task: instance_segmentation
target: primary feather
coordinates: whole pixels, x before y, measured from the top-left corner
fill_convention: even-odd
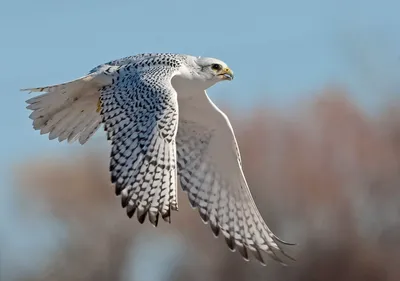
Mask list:
[[[219,81],[233,78],[233,74],[223,61],[211,58],[200,58],[184,55],[158,53],[154,54],[142,54],[112,61],[94,68],[85,76],[70,82],[47,87],[24,89],[29,91],[46,93],[28,100],[28,109],[32,110],[33,128],[44,134],[49,134],[49,138],[72,142],[78,140],[83,145],[102,123],[112,144],[110,159],[111,182],[115,184],[115,193],[121,197],[121,203],[130,218],[136,212],[139,222],[143,223],[147,215],[153,226],[158,224],[159,214],[165,220],[170,222],[171,210],[178,210],[177,193],[178,182],[187,193],[192,206],[198,209],[202,220],[210,225],[213,232],[217,237],[221,231],[230,250],[237,249],[245,259],[249,259],[248,250],[264,265],[260,251],[264,251],[277,261],[283,262],[276,252],[286,255],[278,243],[288,244],[274,235],[263,220],[254,202],[242,170],[239,149],[228,117],[215,106],[204,91]]]

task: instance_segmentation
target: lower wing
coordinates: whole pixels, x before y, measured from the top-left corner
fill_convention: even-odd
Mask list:
[[[282,262],[275,252],[286,255],[277,243],[290,244],[281,240],[273,234],[264,221],[259,212],[251,195],[241,167],[239,151],[233,131],[228,118],[211,102],[205,92],[194,95],[191,101],[179,100],[180,110],[180,118],[177,138],[178,174],[182,188],[187,192],[192,206],[197,208],[204,222],[210,222],[213,233],[217,236],[221,231],[231,251],[237,249],[247,261],[249,249],[259,261],[264,264],[260,251],[264,251],[277,261]]]

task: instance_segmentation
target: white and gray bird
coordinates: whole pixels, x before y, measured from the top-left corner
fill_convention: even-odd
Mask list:
[[[159,215],[170,223],[171,210],[178,211],[177,189],[179,184],[188,195],[191,205],[198,210],[203,221],[209,224],[216,237],[221,231],[231,251],[237,250],[248,261],[248,250],[253,253],[257,260],[264,264],[260,251],[265,251],[274,259],[283,263],[277,252],[286,255],[278,243],[288,244],[273,234],[262,218],[252,197],[243,173],[239,150],[232,127],[227,117],[207,96],[206,89],[221,81],[233,79],[233,73],[223,61],[217,59],[177,54],[156,53],[135,55],[103,64],[90,71],[88,75],[66,83],[45,87],[22,89],[26,91],[46,93],[27,100],[27,108],[33,111],[30,116],[33,121],[33,128],[44,134],[49,134],[49,139],[72,142],[78,140],[82,145],[94,134],[102,123],[112,144],[110,164],[111,180],[115,187],[116,194],[121,196],[122,206],[131,218],[136,211],[138,221],[142,224],[148,214],[150,223],[157,227]]]

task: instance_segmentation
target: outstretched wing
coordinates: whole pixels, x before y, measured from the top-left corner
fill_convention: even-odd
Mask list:
[[[60,142],[66,140],[71,143],[77,140],[84,145],[88,140],[98,129],[101,123],[101,117],[98,111],[99,89],[103,86],[108,85],[112,82],[109,75],[105,75],[104,71],[108,70],[109,73],[121,66],[128,64],[135,64],[136,66],[144,62],[149,64],[149,59],[157,60],[159,58],[166,58],[173,59],[174,54],[149,54],[140,54],[123,58],[99,65],[90,71],[89,74],[75,80],[55,85],[41,87],[22,89],[22,91],[37,92],[42,92],[43,94],[29,99],[25,102],[29,104],[27,108],[33,111],[30,116],[33,121],[33,128],[40,131],[41,134],[48,134],[50,139],[57,138]]]
[[[100,90],[101,115],[108,138],[112,143],[112,147],[110,165],[111,179],[115,186],[117,195],[121,195],[122,205],[127,211],[128,216],[132,217],[136,210],[139,222],[143,223],[147,213],[152,224],[157,225],[159,213],[166,220],[170,221],[170,210],[177,210],[176,180],[176,152],[175,139],[178,122],[177,94],[171,85],[171,80],[177,70],[173,67],[160,64],[147,67],[154,62],[142,61],[141,62],[112,67],[106,74],[112,77],[112,84],[104,87]]]
[[[180,117],[177,138],[178,173],[183,190],[187,192],[192,206],[197,208],[204,222],[209,222],[213,233],[217,236],[222,232],[231,251],[237,249],[247,261],[249,249],[259,261],[265,264],[259,250],[265,251],[274,259],[282,262],[274,251],[279,251],[285,255],[278,242],[289,244],[276,237],[270,230],[261,216],[252,198],[241,167],[239,149],[230,123],[227,117],[214,105],[205,92],[200,92],[189,95],[193,98],[179,100],[180,110]]]

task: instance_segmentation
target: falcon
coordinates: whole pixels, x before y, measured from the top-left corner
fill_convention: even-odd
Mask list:
[[[112,145],[109,168],[116,195],[120,196],[122,206],[130,218],[136,213],[139,222],[143,223],[147,215],[151,225],[157,226],[159,217],[170,223],[171,211],[178,211],[177,189],[179,184],[187,194],[193,208],[197,208],[203,222],[209,223],[215,236],[221,232],[227,244],[232,251],[238,250],[245,260],[249,260],[249,251],[261,264],[266,265],[260,252],[266,252],[275,260],[285,264],[277,253],[290,257],[283,250],[280,244],[295,245],[284,241],[274,235],[266,224],[256,206],[243,173],[239,148],[229,119],[208,97],[206,90],[220,81],[233,80],[233,71],[223,61],[213,58],[167,53],[146,53],[115,60],[98,66],[81,78],[61,84],[21,90],[44,93],[27,100],[34,129],[49,135],[49,139],[85,144],[102,124]]]

